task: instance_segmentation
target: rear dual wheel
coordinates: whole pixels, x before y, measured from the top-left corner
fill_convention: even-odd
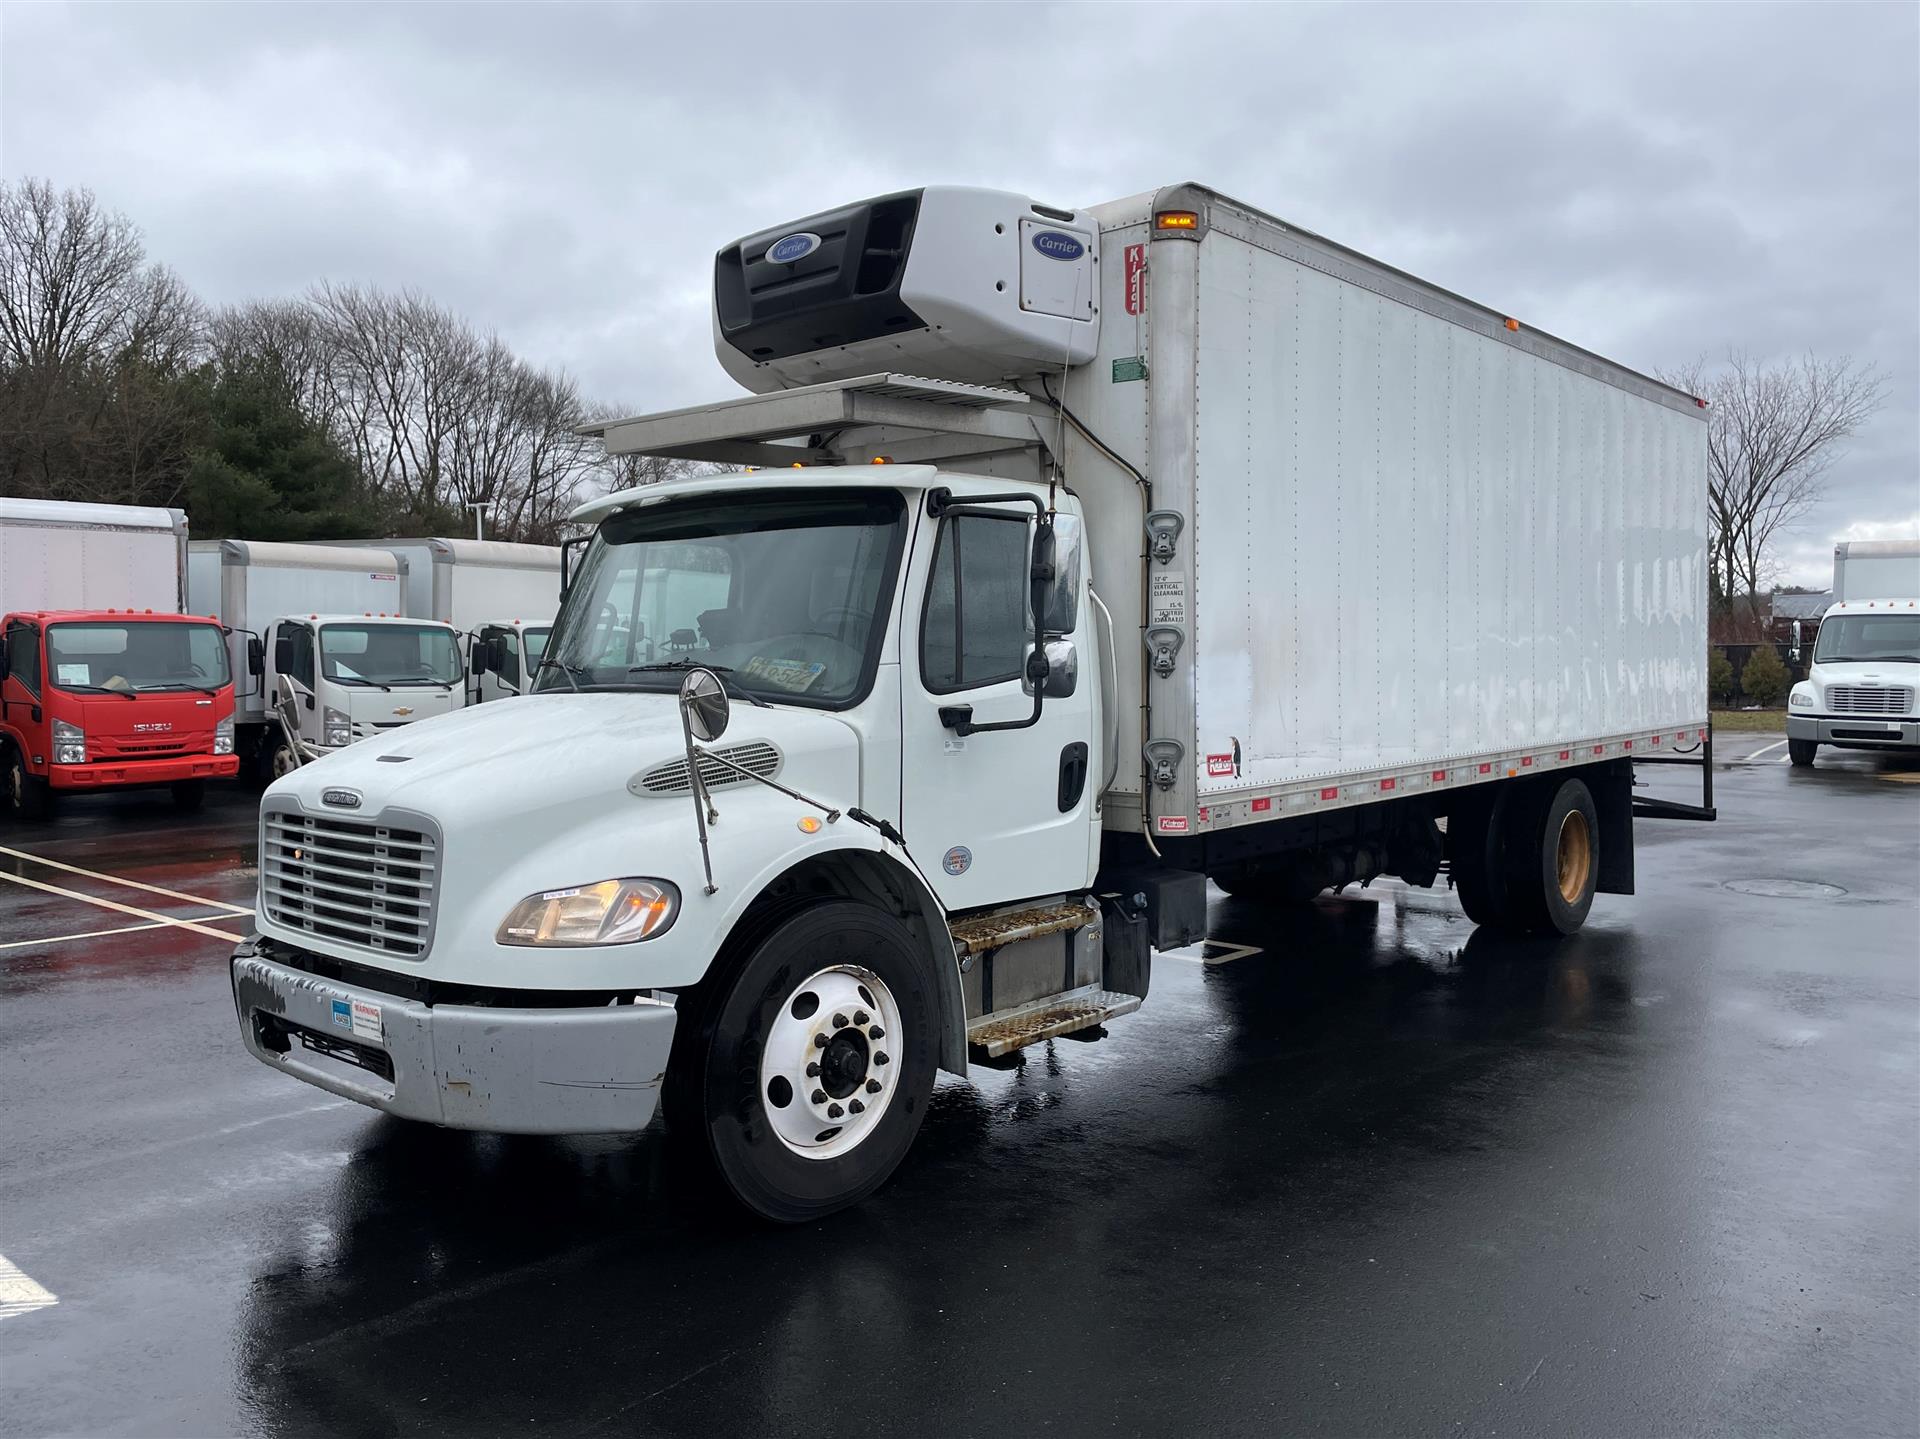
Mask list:
[[[1499,786],[1491,797],[1476,797],[1449,821],[1452,875],[1464,910],[1476,924],[1499,929],[1570,934],[1581,928],[1590,910],[1597,883],[1599,840],[1597,812],[1590,792],[1582,780],[1568,779],[1554,789],[1545,785]]]
[[[727,1189],[748,1209],[778,1223],[816,1219],[859,1201],[878,1189],[904,1157],[924,1117],[937,1065],[936,996],[927,960],[911,933],[894,917],[864,905],[830,900],[775,921],[723,959],[700,989],[682,997],[680,1027],[664,1093],[670,1126],[709,1158]]]

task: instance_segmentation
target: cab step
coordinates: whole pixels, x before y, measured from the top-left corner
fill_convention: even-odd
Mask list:
[[[1098,906],[1081,897],[1074,900],[1013,911],[981,915],[955,922],[950,927],[957,953],[962,956],[1000,949],[1016,943],[1052,934],[1078,930],[1100,918]]]
[[[1096,1028],[1110,1019],[1133,1012],[1141,1006],[1141,997],[1091,987],[1049,997],[1024,1008],[983,1017],[969,1025],[968,1044],[984,1051],[989,1058],[997,1058],[1042,1040]]]

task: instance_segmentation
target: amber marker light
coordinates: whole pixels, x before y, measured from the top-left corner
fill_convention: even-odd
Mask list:
[[[1155,218],[1157,230],[1197,230],[1199,217],[1196,211],[1167,211],[1157,213]]]

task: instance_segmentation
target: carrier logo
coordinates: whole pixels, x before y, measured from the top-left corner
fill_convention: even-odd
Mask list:
[[[353,809],[361,807],[363,801],[360,793],[351,789],[339,788],[330,788],[323,791],[321,797],[323,803],[331,806]]]
[[[1046,258],[1062,261],[1072,261],[1080,259],[1086,252],[1086,246],[1080,239],[1064,232],[1043,230],[1032,234],[1031,241],[1033,248]]]
[[[821,236],[812,232],[798,232],[784,237],[773,243],[766,252],[766,259],[777,264],[793,264],[807,257],[820,248],[823,242]]]

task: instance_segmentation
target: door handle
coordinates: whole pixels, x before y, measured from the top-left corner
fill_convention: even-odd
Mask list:
[[[1069,813],[1077,806],[1085,789],[1089,766],[1089,746],[1084,742],[1073,742],[1063,748],[1060,759],[1057,801],[1060,813]]]

